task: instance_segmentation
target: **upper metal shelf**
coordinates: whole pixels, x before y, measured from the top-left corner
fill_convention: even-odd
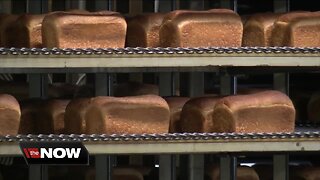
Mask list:
[[[195,153],[224,153],[229,152],[233,153],[250,152],[305,152],[320,151],[320,131],[315,131],[311,132],[307,131],[298,131],[294,133],[252,133],[246,134],[224,133],[205,133],[161,134],[123,135],[29,135],[7,136],[0,137],[0,155],[7,155],[11,156],[16,155],[21,155],[21,152],[18,146],[18,142],[24,141],[53,142],[63,142],[78,141],[83,142],[90,154],[147,154],[145,153],[153,154],[174,153],[172,154]]]
[[[130,48],[108,49],[50,49],[4,48],[0,48],[0,72],[16,72],[20,73],[41,72],[60,72],[77,70],[79,71],[100,72],[113,71],[111,72],[124,71],[131,71],[135,69],[141,70],[141,68],[152,71],[160,71],[167,68],[173,71],[178,71],[182,69],[192,70],[196,69],[205,70],[210,70],[221,67],[288,67],[292,68],[303,67],[320,67],[320,48],[302,48],[280,47],[252,47],[230,48],[216,48]]]

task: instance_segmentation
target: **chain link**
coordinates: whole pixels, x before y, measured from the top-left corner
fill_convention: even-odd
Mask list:
[[[101,134],[93,134],[89,135],[81,134],[80,135],[74,134],[64,135],[66,134],[52,134],[46,135],[42,134],[36,135],[20,135],[14,136],[10,135],[4,136],[0,136],[0,142],[12,142],[31,141],[42,142],[40,141],[51,142],[75,141],[86,142],[97,142],[101,141],[106,142],[126,142],[149,141],[157,141],[161,142],[176,141],[204,141],[208,140],[213,141],[218,141],[241,140],[245,141],[256,140],[289,140],[310,139],[314,140],[315,139],[320,140],[320,131],[315,132],[305,132],[283,133],[180,133],[148,134],[115,134],[111,135]]]
[[[54,49],[42,48],[43,49],[35,48],[0,48],[0,55],[129,55],[134,54],[138,55],[151,54],[155,54],[160,55],[165,54],[169,55],[178,54],[176,55],[183,54],[273,54],[320,54],[320,47],[309,47],[305,48],[287,47],[231,47],[227,48],[221,47],[215,47],[193,48],[143,48],[137,47],[135,48],[109,48],[101,49],[103,48],[94,49],[90,48],[84,49],[73,49],[69,48],[65,49],[52,48]]]

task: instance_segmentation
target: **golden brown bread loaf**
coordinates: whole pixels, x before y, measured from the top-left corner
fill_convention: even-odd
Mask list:
[[[164,97],[164,98],[168,104],[170,109],[170,122],[169,131],[170,133],[183,132],[181,131],[180,122],[180,117],[182,109],[184,105],[190,98],[186,97]]]
[[[96,97],[91,99],[90,105],[87,110],[85,114],[86,124],[86,132],[89,134],[97,133],[100,134],[121,134],[126,133],[130,134],[153,133],[168,133],[170,120],[170,114],[168,105],[165,100],[158,96],[152,95],[143,95],[145,96],[125,97],[121,98],[109,97]]]
[[[177,10],[167,14],[160,29],[160,42],[162,47],[206,47],[210,46],[229,47],[240,47],[242,40],[243,26],[240,17],[235,13],[230,13],[230,11],[223,10],[193,11]]]
[[[259,177],[255,170],[253,168],[245,167],[237,167],[237,180],[259,180]],[[206,170],[206,174],[209,176],[211,180],[220,180],[220,167],[215,165],[216,166],[211,166]]]
[[[41,48],[42,46],[42,38],[41,34],[42,34],[41,30],[42,26],[42,21],[45,16],[46,15],[37,15],[25,14],[20,16],[19,16],[16,21],[12,23],[7,27],[5,31],[6,37],[4,38],[6,48],[7,47],[15,47],[22,48],[20,47],[33,48]]]
[[[285,15],[280,16],[276,22],[275,21],[274,29],[272,33],[272,46],[282,46],[305,47],[315,47],[320,46],[320,29],[319,31],[320,23],[320,12],[292,12],[294,13],[289,13]]]
[[[61,48],[124,48],[125,42],[126,30],[127,26],[124,18],[117,14],[107,13],[84,13],[80,14],[74,13],[67,13],[57,12],[49,15],[44,18],[43,23],[42,33],[43,41],[44,46],[50,48],[56,47]]]
[[[18,15],[4,14],[0,14],[0,47],[5,47],[5,40],[6,36],[5,32],[6,28],[18,18]]]
[[[256,14],[249,17],[244,26],[243,35],[243,40],[242,45],[245,46],[271,46],[272,31],[274,26],[274,22],[277,20],[280,15],[281,14],[273,13],[259,13],[261,14]]]
[[[213,111],[212,118],[212,123],[213,125],[212,132],[229,132],[244,133],[279,132],[293,132],[295,124],[295,109],[289,97],[282,93],[278,91],[265,91],[263,92],[254,94],[246,95],[238,95],[225,97],[218,101],[215,106]]]
[[[71,134],[85,134],[86,132],[86,125],[85,114],[89,105],[90,101],[90,98],[79,98],[69,101],[71,102],[67,105],[64,118],[65,126],[65,132]]]
[[[6,94],[0,94],[0,135],[17,135],[18,133],[20,121],[21,114],[20,107],[18,102],[13,96]]]
[[[214,108],[215,105],[221,97],[219,96],[210,96],[206,97],[201,97],[193,98],[186,103],[183,107],[180,118],[180,123],[181,132],[211,132],[213,131],[213,127],[214,125],[212,121],[212,115]]]
[[[41,108],[38,113],[37,119],[39,127],[41,127],[41,129],[39,129],[39,133],[47,134],[51,133],[58,134],[64,133],[65,124],[64,121],[64,116],[67,104],[69,103],[69,100],[61,100],[56,99],[52,100],[49,100],[43,104]]]
[[[160,13],[150,13],[148,14],[138,15],[128,20],[128,25],[126,41],[126,46],[129,47],[160,47],[159,36],[159,32],[164,16],[164,14]]]
[[[151,84],[145,84],[137,82],[127,82],[129,83],[124,83],[115,85],[114,90],[114,96],[118,97],[129,96],[147,95],[148,94],[159,95],[159,88],[157,85]]]

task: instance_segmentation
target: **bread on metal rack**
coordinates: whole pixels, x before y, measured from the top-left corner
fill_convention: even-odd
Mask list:
[[[56,47],[59,48],[123,48],[125,44],[126,30],[127,26],[125,20],[118,13],[110,12],[104,11],[106,12],[94,13],[81,13],[59,12],[50,14],[45,17],[43,21],[42,34],[44,46],[50,48]]]
[[[210,46],[227,47],[240,47],[242,40],[243,27],[240,16],[232,11],[223,9],[222,10],[218,10],[198,11],[194,11],[178,10],[168,13],[165,17],[162,25],[160,29],[160,42],[162,47],[206,47]]]
[[[13,96],[6,94],[0,94],[0,135],[17,135],[18,133],[19,128],[20,120],[21,115],[20,106],[18,102]]]

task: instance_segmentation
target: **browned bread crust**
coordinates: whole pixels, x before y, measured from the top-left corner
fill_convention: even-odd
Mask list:
[[[5,46],[8,47],[16,47],[21,48],[19,47],[34,48],[41,48],[42,46],[42,35],[41,37],[42,31],[41,32],[42,25],[42,21],[45,16],[46,15],[35,15],[25,14],[20,16],[19,16],[16,21],[12,23],[6,28],[5,32],[6,36],[5,41]]]
[[[146,133],[167,133],[169,129],[170,117],[169,107],[165,100],[159,96],[151,95],[143,95],[145,96],[125,97],[121,98],[109,97],[96,97],[91,99],[90,105],[85,115],[86,123],[86,132],[90,134],[94,133],[103,134],[120,134],[127,133],[132,134],[139,133],[137,134]]]
[[[146,14],[138,15],[128,20],[128,27],[126,41],[126,46],[129,47],[160,47],[159,34],[160,27],[164,18],[165,14],[161,13],[148,13],[150,14]]]
[[[229,96],[221,99],[215,106],[214,111],[212,115],[213,122],[213,132],[233,132],[242,133],[265,132],[293,132],[295,123],[295,109],[289,97],[282,93],[277,91],[266,91],[254,94],[246,95],[241,95]]]
[[[20,121],[21,114],[19,102],[12,96],[7,94],[0,94],[0,135],[16,135],[18,132]]]
[[[190,98],[186,97],[164,97],[164,98],[168,104],[170,109],[170,121],[169,132],[172,133],[179,132],[183,132],[181,131],[180,122],[180,117],[182,109],[185,104]]]
[[[259,13],[261,14],[256,14],[249,17],[244,26],[243,40],[242,45],[245,46],[271,46],[272,31],[274,26],[274,23],[278,18],[281,14],[275,13]]]
[[[56,47],[61,48],[123,48],[125,44],[125,38],[127,25],[123,17],[122,17],[116,13],[115,14],[107,13],[85,13],[81,14],[71,13],[65,13],[59,12],[57,13],[53,13],[45,17],[43,21],[43,29],[42,27],[43,34],[42,34],[44,46],[50,48]]]
[[[231,13],[228,11],[223,10],[195,11],[177,10],[167,14],[160,29],[160,42],[162,47],[199,47],[216,46],[225,47],[227,46],[232,47],[240,47],[242,39],[243,27],[240,16],[235,13]]]
[[[213,127],[212,120],[212,115],[214,108],[215,105],[221,97],[219,96],[209,96],[207,97],[199,97],[190,99],[183,107],[180,118],[180,122],[178,123],[181,129],[181,132],[211,132]]]

